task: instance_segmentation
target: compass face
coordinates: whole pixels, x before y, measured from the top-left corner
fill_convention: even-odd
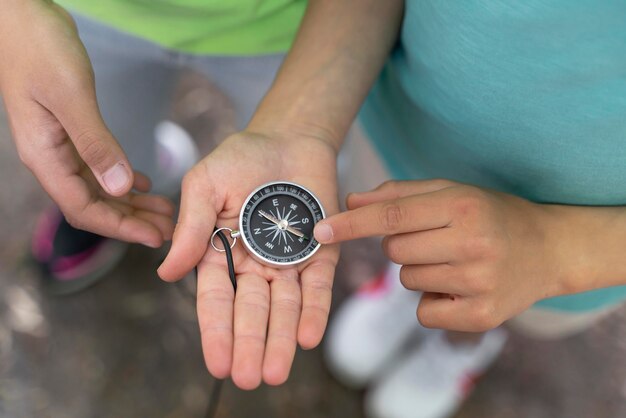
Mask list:
[[[275,182],[263,185],[251,193],[245,202],[240,215],[240,229],[243,240],[248,250],[261,261],[267,264],[282,266],[292,265],[304,261],[313,255],[320,245],[313,237],[313,231],[315,224],[324,218],[324,211],[318,199],[309,191],[303,187],[290,182]]]

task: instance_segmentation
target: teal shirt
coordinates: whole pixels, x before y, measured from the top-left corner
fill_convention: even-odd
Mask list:
[[[536,202],[578,205],[626,205],[626,2],[615,0],[540,0],[464,1],[408,0],[400,42],[361,111],[361,121],[393,176],[398,179],[446,178],[511,193]],[[626,285],[539,301],[538,306],[562,310],[579,311],[598,309],[626,300]],[[623,257],[626,263],[626,238]]]

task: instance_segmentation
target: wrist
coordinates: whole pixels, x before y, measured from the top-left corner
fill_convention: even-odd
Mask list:
[[[294,149],[295,152],[303,153],[308,152],[314,152],[309,156],[316,157],[318,152],[335,160],[340,149],[341,143],[332,133],[322,127],[311,124],[297,122],[295,123],[286,123],[283,121],[276,123],[272,123],[268,120],[258,120],[255,117],[244,131],[253,135],[258,135],[281,143],[286,150]]]
[[[626,276],[626,267],[623,261],[622,243],[626,230],[626,214],[623,208],[615,207],[593,207],[554,205],[545,205],[545,211],[551,220],[548,234],[548,247],[556,265],[556,270],[555,280],[557,295],[564,295],[582,292],[617,284]]]
[[[326,182],[336,182],[336,172],[337,156],[335,150],[324,141],[308,136],[297,135],[290,131],[275,130],[255,131],[248,129],[235,134],[223,141],[218,148],[210,153],[210,158],[250,158],[255,164],[257,169],[263,171],[270,169],[275,175],[282,179],[298,182],[297,177],[315,177]]]
[[[280,72],[279,77],[260,104],[248,126],[248,130],[276,135],[300,138],[315,139],[324,143],[331,147],[337,155],[348,130],[356,115],[356,110],[352,109],[353,103],[332,105],[326,102],[326,97],[331,97],[338,93],[329,91],[327,83],[300,81],[300,78],[280,83]],[[360,99],[354,98],[356,102],[360,103]]]
[[[572,215],[566,206],[558,205],[544,205],[538,204],[542,213],[542,228],[544,232],[545,244],[543,251],[546,262],[550,265],[544,278],[548,283],[549,297],[565,295],[578,292],[580,277],[583,263],[578,254],[582,253],[579,240],[572,224]]]

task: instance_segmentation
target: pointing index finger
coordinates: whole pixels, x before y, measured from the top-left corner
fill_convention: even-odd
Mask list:
[[[438,191],[430,193],[415,195],[374,203],[334,215],[318,223],[314,231],[315,238],[321,243],[327,244],[374,236],[382,236],[440,228],[449,225],[452,219],[446,197],[444,193]]]

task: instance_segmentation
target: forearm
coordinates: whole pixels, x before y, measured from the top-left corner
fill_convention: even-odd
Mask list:
[[[551,226],[548,231],[548,241],[553,249],[560,265],[559,276],[561,294],[569,294],[617,285],[626,285],[626,207],[595,207],[548,205],[544,207],[551,218]]]
[[[267,132],[276,131],[322,139],[338,149],[361,104],[383,65],[397,37],[402,16],[404,2],[400,0],[311,0],[296,40],[272,87],[259,107],[249,126],[249,130]]]

